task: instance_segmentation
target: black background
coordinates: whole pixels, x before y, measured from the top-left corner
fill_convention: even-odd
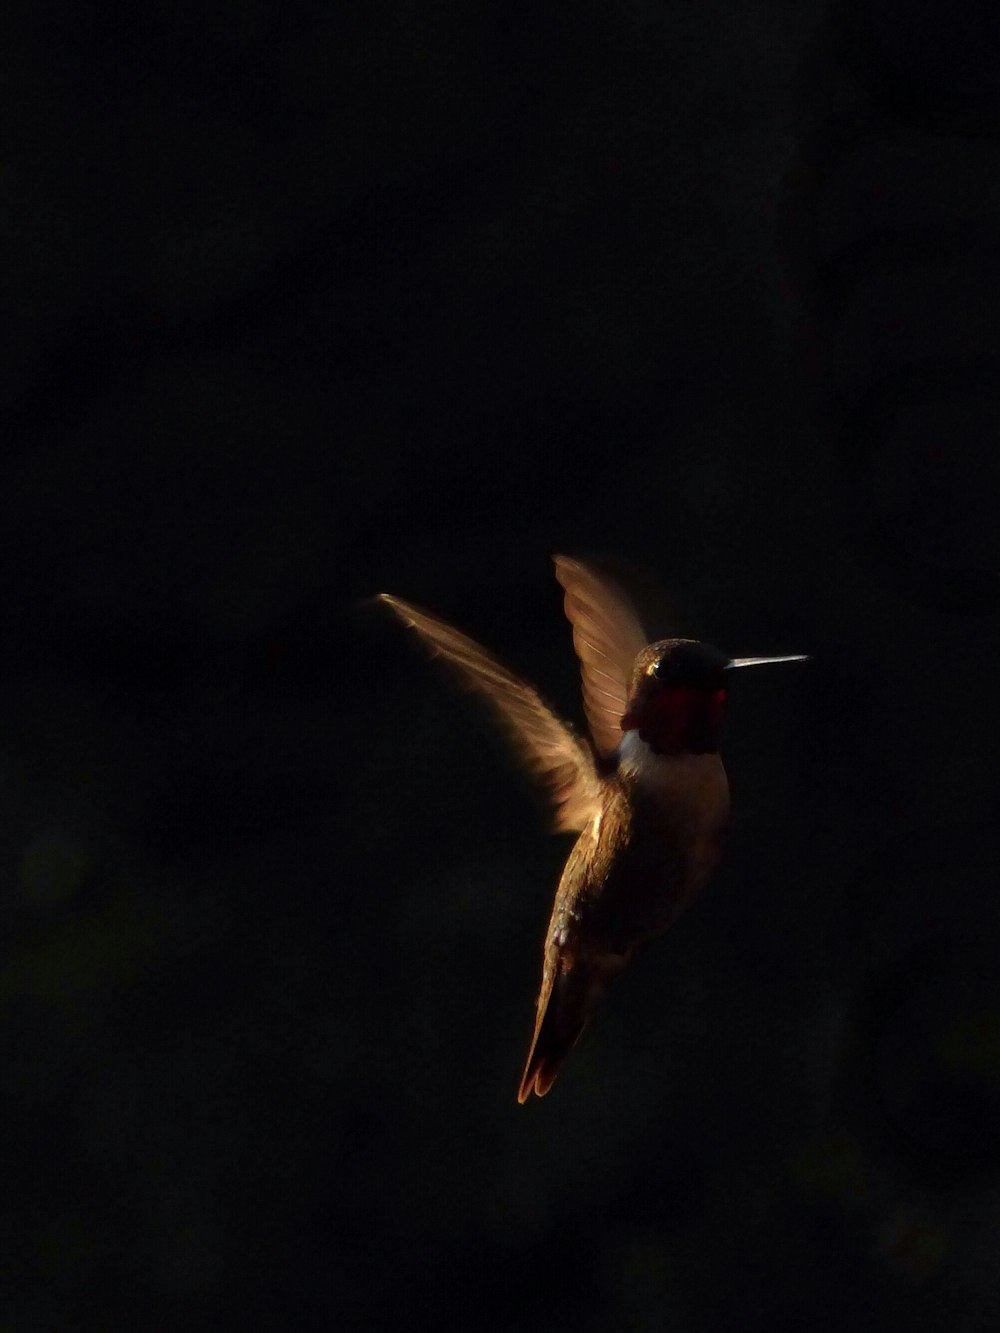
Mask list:
[[[6,9],[1,88],[5,457],[2,464],[2,1097],[4,1330],[398,1328],[716,1330],[994,1329],[1000,1318],[1000,1002],[993,686],[998,649],[1000,21],[992,3],[619,3],[69,4]],[[552,891],[565,852],[486,719],[366,597],[384,588],[434,609],[488,644],[579,720],[576,668],[549,560],[553,551],[612,559],[659,633],[671,599],[689,629],[734,654],[809,651],[814,665],[745,675],[732,702],[726,742],[736,819],[727,859],[697,907],[621,983],[547,1100],[516,1105]]]

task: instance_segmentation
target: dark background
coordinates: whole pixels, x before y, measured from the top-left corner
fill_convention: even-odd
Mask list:
[[[2,1330],[384,1329],[987,1330],[1000,1324],[1000,997],[993,699],[999,627],[1000,23],[994,3],[516,3],[35,4],[6,10],[2,60],[3,321],[2,614]],[[484,641],[579,719],[576,668],[548,558],[556,551],[614,558],[659,632],[667,593],[689,629],[738,654],[809,651],[815,664],[742,678],[727,727],[736,826],[726,861],[698,906],[621,983],[547,1100],[516,1105],[551,894],[566,852],[484,717],[365,596],[384,588],[433,608]]]

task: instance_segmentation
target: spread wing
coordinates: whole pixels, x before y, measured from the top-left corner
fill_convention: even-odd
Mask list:
[[[389,605],[404,623],[416,630],[433,655],[448,660],[466,686],[483,694],[500,718],[529,770],[548,788],[555,810],[555,828],[559,831],[579,831],[586,827],[599,810],[600,785],[591,748],[551,711],[532,687],[515,676],[479,645],[436,617],[386,593],[379,599]]]
[[[635,656],[646,645],[647,639],[637,615],[626,595],[610,580],[597,574],[580,562],[557,554],[554,558],[557,579],[565,591],[565,612],[573,627],[574,646],[580,662],[585,710],[597,753],[604,759],[613,755],[621,739],[620,719],[626,711],[630,678]]]

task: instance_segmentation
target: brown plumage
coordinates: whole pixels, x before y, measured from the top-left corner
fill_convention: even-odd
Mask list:
[[[418,633],[432,652],[450,662],[466,685],[480,692],[500,717],[524,762],[550,792],[557,830],[579,832],[558,886],[543,950],[543,972],[533,1036],[518,1095],[522,1103],[534,1092],[543,1097],[617,974],[644,945],[667,929],[698,893],[718,859],[729,810],[728,783],[718,752],[726,669],[737,663],[696,641],[673,639],[649,644],[633,607],[619,587],[578,561],[557,555],[554,562],[581,667],[584,704],[593,742],[592,747],[551,711],[532,687],[512,674],[483,648],[434,616],[384,593],[381,598]]]

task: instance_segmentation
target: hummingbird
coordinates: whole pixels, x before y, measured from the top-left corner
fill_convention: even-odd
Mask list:
[[[729,672],[754,665],[809,660],[805,655],[733,658],[697,639],[671,638],[650,642],[631,602],[617,583],[578,560],[557,554],[553,559],[579,663],[589,738],[580,736],[545,703],[534,687],[514,674],[484,648],[437,617],[387,593],[379,596],[423,641],[428,650],[454,667],[462,683],[484,696],[504,726],[523,763],[549,792],[555,831],[578,834],[560,878],[544,943],[542,974],[532,1038],[517,1100],[545,1095],[617,976],[654,939],[665,932],[700,893],[721,855],[730,807],[728,781],[719,751]]]

